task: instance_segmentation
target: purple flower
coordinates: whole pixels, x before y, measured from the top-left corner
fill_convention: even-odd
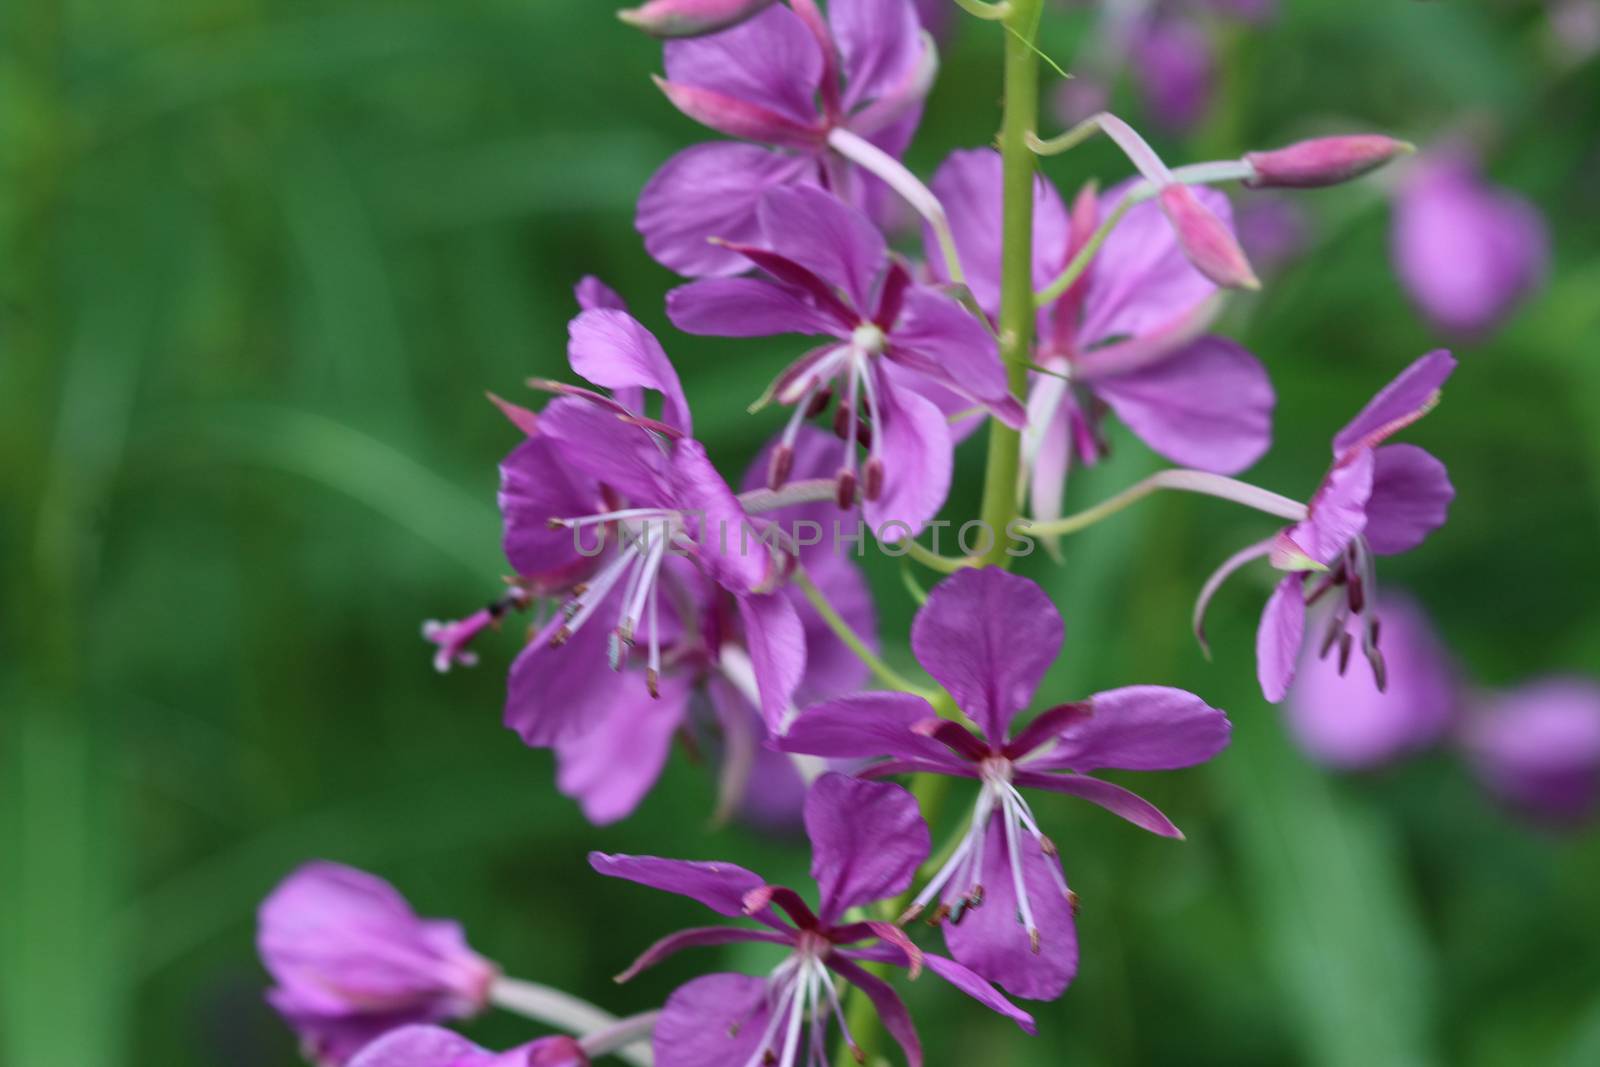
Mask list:
[[[420,919],[393,886],[375,876],[335,863],[313,862],[294,871],[262,903],[258,918],[258,951],[276,984],[267,998],[301,1038],[309,1057],[321,1064],[339,1065],[377,1036],[405,1024],[440,1021],[474,1014],[485,1006],[497,968],[468,948],[459,925],[452,921]]]
[[[734,596],[756,664],[765,709],[776,718],[801,666],[785,660],[800,625],[788,600],[768,594],[782,581],[784,563],[758,532],[691,432],[689,411],[676,374],[654,336],[623,310],[593,307],[571,322],[569,356],[575,372],[614,393],[612,397],[573,387],[548,385],[563,393],[538,416],[538,433],[516,448],[502,467],[501,510],[505,519],[505,553],[527,587],[571,592],[560,613],[535,636],[512,667],[505,721],[532,746],[571,740],[608,709],[618,695],[616,681],[638,643],[644,646],[646,690],[661,700],[676,698],[663,690],[664,646],[682,624],[676,604],[702,576]],[[643,416],[643,389],[661,394],[661,418]]]
[[[1412,300],[1439,330],[1471,338],[1492,331],[1542,280],[1548,264],[1548,238],[1543,218],[1529,200],[1484,182],[1472,157],[1457,150],[1445,149],[1419,160],[1402,184],[1395,202],[1391,249],[1395,269]]]
[[[829,148],[829,133],[837,128],[853,132],[893,156],[901,155],[913,135],[936,60],[931,43],[925,39],[912,0],[831,0],[825,21],[812,0],[796,0],[792,8],[780,4],[717,35],[668,42],[664,48],[665,78],[657,82],[679,110],[715,130],[750,143],[713,142],[690,147],[671,158],[646,185],[639,198],[636,223],[649,253],[664,265],[688,276],[729,275],[748,269],[745,260],[733,250],[708,243],[711,237],[744,244],[758,239],[757,209],[766,190],[802,184],[823,185],[869,210],[883,201],[887,189]]]
[[[768,733],[782,730],[797,704],[851,690],[863,682],[866,670],[794,586],[786,585],[770,594],[740,600],[704,577],[686,560],[668,558],[663,565],[662,582],[670,591],[659,618],[662,666],[651,693],[639,673],[649,668],[637,663],[618,673],[592,669],[580,687],[584,720],[554,742],[559,791],[578,800],[590,821],[603,825],[629,816],[658,780],[676,735],[696,725],[698,707],[708,708],[722,736],[719,819],[739,808],[753,780],[763,781],[771,790],[804,790],[788,758],[768,750],[763,743]],[[856,632],[871,636],[875,629],[874,607],[861,572],[848,558],[816,545],[796,549],[811,578]],[[519,662],[511,682],[520,709],[543,708],[549,681]],[[828,437],[817,430],[799,438],[796,470],[803,478],[822,471]],[[762,478],[766,463],[760,456],[746,476],[747,485]],[[521,715],[513,726],[538,721],[537,716]]]
[[[1023,454],[1030,479],[1032,516],[1043,521],[1059,516],[1065,479],[1074,463],[1094,464],[1106,449],[1099,423],[1111,409],[1154,450],[1180,464],[1231,475],[1254,463],[1269,445],[1274,394],[1265,370],[1254,356],[1231,340],[1202,333],[1215,307],[1217,287],[1188,262],[1158,204],[1149,201],[1132,207],[1107,240],[1084,277],[1040,314],[1033,361],[1050,372],[1035,374],[1030,392]],[[974,296],[992,314],[999,305],[1001,165],[999,154],[988,149],[953,153],[937,171],[931,187],[945,204]],[[1069,214],[1053,188],[1041,177],[1035,183],[1034,286],[1039,290],[1060,274],[1132,186],[1127,182],[1098,199],[1087,189]],[[1198,191],[1206,206],[1225,222],[1230,218],[1228,200],[1213,190]]]
[[[843,396],[834,423],[841,450],[836,477],[840,507],[851,507],[860,487],[866,518],[882,540],[893,542],[916,534],[943,504],[950,484],[953,447],[946,413],[932,397],[956,395],[1019,428],[1025,414],[1011,395],[993,340],[982,325],[955,301],[913,281],[909,267],[890,256],[883,236],[866,215],[819,188],[772,189],[761,200],[757,243],[726,246],[766,273],[765,278],[717,278],[690,283],[668,294],[668,317],[685,332],[735,337],[798,333],[828,338],[782,372],[770,394],[795,409],[773,461],[769,482],[774,489],[788,480],[794,440],[805,417],[822,409],[836,391]],[[857,439],[865,443],[867,459],[858,468]]]
[[[562,1036],[545,1037],[500,1054],[485,1050],[452,1031],[432,1026],[415,1025],[401,1028],[366,1046],[350,1062],[349,1067],[589,1067],[590,1061],[578,1041]]]
[[[1593,817],[1600,804],[1600,687],[1586,678],[1549,678],[1494,697],[1465,727],[1463,739],[1467,754],[1487,787],[1508,805],[1531,816],[1558,824],[1575,824]]]
[[[762,1062],[778,1067],[826,1067],[829,1057],[825,1033],[831,1013],[852,1049],[856,1049],[840,1006],[840,983],[861,989],[913,1067],[923,1063],[920,1043],[906,1007],[888,983],[862,967],[869,962],[908,967],[914,975],[924,967],[1032,1034],[1033,1020],[960,963],[917,949],[897,926],[881,921],[844,921],[845,912],[904,892],[929,852],[929,835],[913,797],[897,786],[829,774],[817,779],[805,801],[805,823],[813,848],[812,874],[820,892],[815,910],[794,889],[768,884],[759,876],[736,865],[590,853],[595,871],[694,899],[725,917],[750,916],[764,928],[708,927],[683,930],[652,945],[618,979],[624,981],[682,949],[745,942],[774,944],[790,952],[766,978],[724,973],[700,977],[679,988],[668,998],[653,1035],[658,1067],[739,1067]]]
[[[1333,440],[1334,463],[1309,501],[1305,518],[1271,538],[1237,552],[1207,580],[1195,605],[1195,632],[1204,645],[1202,622],[1209,600],[1227,576],[1249,561],[1268,555],[1273,566],[1288,573],[1279,582],[1264,609],[1257,639],[1258,679],[1268,701],[1280,702],[1292,682],[1305,628],[1307,606],[1331,594],[1335,599],[1317,646],[1319,653],[1336,648],[1341,670],[1350,658],[1355,627],[1379,691],[1386,688],[1385,660],[1379,649],[1375,557],[1402,553],[1420,545],[1445,520],[1454,492],[1442,462],[1414,445],[1384,445],[1385,440],[1424,416],[1437,402],[1442,385],[1456,367],[1456,360],[1445,350],[1435,350],[1418,359],[1373,398]],[[1308,590],[1308,573],[1316,576]]]
[[[1373,621],[1381,623],[1387,686],[1380,691],[1370,673],[1344,670],[1332,646],[1303,652],[1297,678],[1288,695],[1287,714],[1289,730],[1301,749],[1321,764],[1350,771],[1372,768],[1432,746],[1451,728],[1461,699],[1454,666],[1419,604],[1408,596],[1387,595]]]
[[[1073,903],[1055,847],[1042,832],[1021,790],[1037,789],[1081,797],[1161,836],[1182,836],[1157,808],[1126,789],[1086,773],[1100,769],[1153,770],[1186,767],[1209,759],[1227,745],[1231,728],[1224,714],[1182,690],[1147,685],[1114,690],[1045,711],[1016,734],[1010,728],[1061,649],[1062,618],[1044,592],[1027,579],[990,568],[961,571],[934,588],[912,625],[912,647],[922,667],[945,687],[978,731],[938,717],[926,700],[905,693],[869,693],[833,701],[805,710],[779,747],[834,758],[888,757],[863,774],[934,773],[974,779],[981,783],[969,829],[945,865],[920,891],[907,917],[934,906],[932,921],[942,924],[953,957],[1020,997],[1054,1000],[1074,978],[1078,962]]]

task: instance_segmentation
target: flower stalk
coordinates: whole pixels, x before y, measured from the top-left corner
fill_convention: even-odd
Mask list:
[[[581,1041],[588,1050],[590,1039],[594,1040],[593,1052],[614,1051],[617,1056],[636,1067],[652,1067],[653,1057],[646,1038],[655,1021],[655,1013],[621,1020],[577,997],[538,983],[498,975],[489,987],[489,999],[496,1007],[570,1033],[588,1036]]]

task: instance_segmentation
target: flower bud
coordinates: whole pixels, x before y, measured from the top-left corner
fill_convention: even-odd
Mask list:
[[[375,876],[338,864],[319,862],[305,865],[286,878],[260,906],[257,950],[276,983],[267,999],[299,1034],[314,1061],[341,1065],[371,1040],[397,1027],[470,1015],[484,1007],[497,969],[469,948],[458,925],[450,921],[420,919],[393,886]]]
[[[1160,205],[1174,229],[1179,246],[1195,268],[1216,284],[1225,288],[1259,289],[1260,284],[1242,249],[1226,224],[1203,205],[1188,186],[1174,182],[1162,188],[1159,194]]]
[[[1273,187],[1312,188],[1336,184],[1355,179],[1415,149],[1411,144],[1381,135],[1348,135],[1305,140],[1276,150],[1248,153],[1244,158],[1256,171],[1256,177],[1245,180],[1244,184],[1252,188]]]
[[[617,12],[620,20],[657,37],[672,38],[692,37],[715,33],[752,17],[771,5],[774,0],[652,0],[638,7]]]

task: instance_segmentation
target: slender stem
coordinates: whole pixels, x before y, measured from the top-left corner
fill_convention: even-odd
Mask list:
[[[955,0],[958,6],[968,13],[978,18],[993,21],[1003,20],[1012,14],[1012,6],[1009,0],[1001,0],[995,3],[989,3],[982,0]]]
[[[798,568],[791,578],[823,620],[857,657],[868,666],[882,683],[892,688],[933,700],[933,695],[926,689],[911,682],[884,661],[869,647],[865,641],[839,613],[803,568]]]
[[[1000,144],[1003,163],[1003,249],[999,343],[1012,394],[1020,398],[1026,387],[1034,324],[1032,281],[1033,195],[1035,159],[1028,145],[1028,136],[1037,124],[1038,96],[1038,54],[1033,45],[1043,0],[1011,0],[1012,11],[1004,22],[1009,31],[1005,36],[1004,105]],[[994,531],[1004,530],[1015,514],[1021,442],[1020,433],[992,419],[981,518]],[[981,562],[1004,567],[1010,563],[999,536]]]
[[[926,220],[935,233],[950,280],[957,285],[965,286],[966,282],[947,214],[942,204],[927,186],[901,162],[864,138],[841,125],[829,131],[828,144],[838,153],[884,181]]]
[[[1165,489],[1187,491],[1226,499],[1283,519],[1298,522],[1306,517],[1306,505],[1283,496],[1225,476],[1188,469],[1173,469],[1157,472],[1101,503],[1074,515],[1048,522],[1030,524],[1024,532],[1033,537],[1061,536],[1078,532],[1107,518],[1159,490]]]
[[[615,1054],[622,1058],[629,1058],[627,1050],[646,1041],[650,1038],[661,1015],[661,1011],[651,1011],[620,1019],[607,1026],[584,1035],[579,1041],[579,1045],[589,1057],[594,1058],[605,1055]]]
[[[490,985],[489,1000],[495,1006],[570,1033],[588,1034],[618,1026],[616,1017],[581,999],[550,987],[518,979],[500,976]],[[635,1043],[618,1050],[615,1054],[638,1067],[652,1067],[653,1057],[647,1044]]]
[[[1044,289],[1035,294],[1034,301],[1037,307],[1047,306],[1062,296],[1084,273],[1101,247],[1135,202],[1131,193],[1119,202],[1116,207],[1101,223],[1088,240],[1059,275]]]
[[[903,543],[907,556],[923,565],[946,574],[954,573],[966,567],[974,565],[974,561],[967,557],[957,558],[947,557],[934,552],[912,539],[906,539]]]

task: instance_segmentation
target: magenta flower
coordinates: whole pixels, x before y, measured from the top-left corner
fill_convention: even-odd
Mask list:
[[[1117,689],[1045,711],[1021,731],[1011,733],[1014,716],[1027,705],[1063,643],[1063,620],[1047,596],[1031,581],[993,568],[961,571],[934,588],[912,625],[912,648],[924,669],[944,686],[978,731],[938,717],[925,699],[905,693],[870,693],[831,701],[806,710],[778,745],[786,750],[837,758],[888,757],[863,774],[930,773],[976,779],[980,784],[970,827],[945,866],[918,892],[908,918],[934,906],[932,921],[941,924],[953,957],[1020,998],[1055,999],[1074,978],[1078,961],[1073,902],[1055,847],[1042,832],[1021,790],[1035,789],[1081,797],[1161,836],[1182,836],[1155,806],[1118,785],[1087,774],[1098,769],[1162,770],[1204,763],[1227,745],[1231,728],[1224,714],[1185,691],[1152,685]]]
[[[867,671],[795,587],[787,585],[742,607],[737,597],[704,577],[688,560],[664,560],[661,581],[672,591],[660,608],[661,665],[652,694],[640,674],[649,667],[635,662],[617,673],[591,668],[581,688],[583,721],[552,743],[557,758],[559,791],[579,801],[587,818],[600,825],[628,817],[658,780],[676,736],[699,725],[699,708],[708,708],[722,738],[719,819],[741,807],[753,780],[770,790],[804,791],[790,759],[764,747],[766,735],[783,730],[796,705],[851,690],[863,683]],[[870,641],[875,630],[874,605],[859,568],[846,557],[817,544],[796,549],[812,580],[854,629]],[[512,674],[513,694],[521,713],[512,728],[539,721],[533,710],[544,707],[549,680],[519,662]],[[796,472],[803,478],[819,474],[830,453],[825,434],[815,430],[798,439]],[[746,476],[747,485],[763,477],[766,463],[759,457]],[[772,513],[788,524],[804,508]],[[762,710],[774,704],[770,719]]]
[[[665,78],[657,82],[678,109],[710,128],[749,143],[715,142],[693,146],[672,157],[647,184],[639,197],[636,224],[651,255],[667,267],[689,276],[730,275],[747,270],[746,261],[733,250],[708,243],[711,238],[750,244],[761,235],[756,211],[765,191],[782,186],[821,184],[868,211],[883,202],[887,188],[830,148],[830,134],[839,129],[868,141],[891,156],[900,156],[914,133],[936,61],[932,44],[925,39],[912,0],[831,0],[825,21],[812,0],[796,0],[792,8],[779,4],[716,36],[668,42],[664,47]]]
[[[662,700],[663,648],[684,620],[676,617],[675,597],[689,596],[696,572],[735,597],[767,713],[777,719],[801,666],[787,661],[800,625],[789,600],[769,594],[782,580],[784,563],[762,538],[691,432],[689,411],[675,372],[654,336],[624,311],[598,307],[584,312],[570,325],[569,356],[574,370],[591,382],[617,391],[610,397],[574,387],[550,386],[565,393],[538,415],[538,433],[511,454],[502,469],[501,509],[506,521],[505,553],[525,581],[552,587],[581,576],[559,614],[529,644],[513,665],[506,708],[506,723],[533,746],[573,739],[608,710],[617,695],[616,680],[638,643],[644,646],[646,690]],[[646,418],[638,394],[644,388],[662,395],[661,419]]]
[[[267,993],[269,1002],[300,1035],[308,1056],[320,1064],[339,1065],[377,1036],[403,1025],[469,1016],[484,1008],[497,968],[468,948],[459,925],[452,921],[420,919],[393,886],[375,876],[338,864],[316,861],[294,871],[262,902],[258,918],[258,952],[277,985]]]
[[[821,895],[814,910],[794,889],[767,884],[760,876],[736,865],[590,853],[595,871],[694,899],[723,916],[750,916],[764,928],[708,927],[683,930],[652,945],[618,978],[621,982],[683,949],[750,941],[787,947],[788,956],[765,978],[726,973],[707,975],[685,984],[669,997],[654,1031],[654,1050],[659,1067],[740,1067],[762,1063],[778,1067],[826,1067],[830,1059],[825,1037],[830,1013],[860,1058],[841,1009],[840,984],[851,984],[865,994],[913,1067],[923,1064],[920,1043],[906,1007],[888,983],[861,966],[869,962],[908,967],[914,975],[925,968],[1033,1034],[1033,1020],[970,970],[953,960],[920,951],[893,923],[843,920],[846,912],[904,892],[929,852],[929,835],[914,799],[900,787],[827,773],[812,786],[805,803],[805,824],[813,847],[812,873]]]
[[[349,1067],[589,1067],[590,1061],[579,1042],[564,1036],[545,1037],[500,1054],[485,1050],[452,1031],[432,1026],[415,1025],[401,1028],[368,1045],[350,1061]]]
[[[1404,179],[1395,202],[1392,235],[1392,256],[1396,271],[1410,297],[1439,330],[1472,338],[1493,330],[1540,284],[1548,266],[1548,237],[1544,220],[1531,201],[1484,182],[1474,160],[1463,152],[1446,149],[1425,156]]]
[[[1109,408],[1155,451],[1178,463],[1220,473],[1236,473],[1254,463],[1269,445],[1274,393],[1264,368],[1255,357],[1231,340],[1201,333],[1215,309],[1216,286],[1189,263],[1159,205],[1148,201],[1132,208],[1106,241],[1084,278],[1041,312],[1034,361],[1051,373],[1036,373],[1030,390],[1024,448],[1033,517],[1044,521],[1059,516],[1065,479],[1074,463],[1095,464],[1105,453],[1100,421]],[[992,314],[999,308],[1001,163],[997,152],[986,149],[953,153],[939,169],[931,186],[946,206],[974,297]],[[1134,183],[1125,183],[1098,200],[1087,190],[1069,214],[1053,188],[1040,177],[1035,184],[1034,285],[1040,290],[1058,276]],[[1226,224],[1230,218],[1227,198],[1203,188],[1195,194]]]
[[[1510,807],[1536,818],[1557,824],[1572,825],[1591,819],[1600,808],[1600,686],[1585,678],[1553,678],[1531,683],[1493,698],[1482,711],[1467,723],[1462,737],[1466,752],[1487,787]]]
[[[1203,616],[1210,599],[1222,582],[1243,564],[1268,555],[1274,567],[1286,571],[1264,608],[1257,640],[1258,677],[1265,697],[1276,704],[1292,682],[1305,628],[1307,606],[1333,593],[1336,599],[1319,640],[1318,650],[1336,649],[1341,667],[1349,661],[1355,628],[1379,690],[1386,689],[1385,660],[1379,648],[1375,557],[1402,553],[1420,545],[1445,520],[1454,492],[1442,462],[1414,445],[1384,445],[1385,440],[1424,416],[1437,402],[1442,385],[1456,367],[1456,360],[1445,350],[1435,350],[1418,359],[1373,398],[1333,440],[1334,463],[1308,503],[1305,518],[1271,538],[1237,552],[1207,579],[1195,606],[1194,625],[1203,646]],[[1309,573],[1315,572],[1315,582],[1307,589]]]
[[[1367,770],[1431,747],[1451,729],[1462,697],[1453,663],[1419,604],[1408,596],[1386,595],[1373,620],[1381,623],[1387,687],[1380,691],[1370,673],[1345,670],[1332,645],[1304,651],[1286,706],[1289,731],[1301,749],[1319,763],[1343,770]]]
[[[1173,14],[1159,14],[1144,20],[1130,36],[1130,68],[1150,115],[1160,127],[1179,133],[1190,130],[1204,118],[1210,106],[1215,78],[1215,66],[1211,42],[1206,32],[1191,18]]]
[[[1025,415],[1012,396],[992,338],[978,321],[953,300],[913,281],[908,266],[890,256],[883,236],[863,213],[818,188],[774,189],[761,200],[758,244],[728,246],[768,275],[764,278],[721,278],[696,281],[668,293],[668,317],[685,332],[735,337],[798,333],[830,338],[785,369],[772,388],[772,396],[795,409],[773,459],[769,482],[774,489],[788,481],[795,438],[805,418],[825,406],[836,391],[842,395],[834,426],[842,441],[836,477],[840,507],[852,507],[859,487],[867,520],[882,540],[893,542],[916,534],[944,503],[949,486],[954,450],[947,415],[933,397],[956,395],[1019,428]],[[865,443],[866,460],[858,465],[857,439]]]

